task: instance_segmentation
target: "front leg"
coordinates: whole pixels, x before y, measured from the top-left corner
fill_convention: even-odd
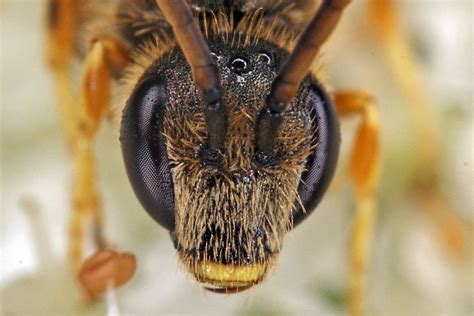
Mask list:
[[[416,148],[416,171],[413,176],[413,183],[409,188],[409,192],[420,209],[426,212],[428,219],[433,225],[441,244],[445,246],[451,255],[459,257],[465,257],[469,255],[469,228],[447,197],[441,190],[439,171],[441,167],[442,147],[442,129],[439,125],[434,108],[435,101],[428,93],[420,65],[413,48],[410,44],[410,37],[405,26],[402,22],[401,13],[397,8],[397,1],[391,0],[373,0],[368,2],[367,17],[373,26],[371,31],[388,66],[394,81],[405,100],[404,104],[408,112],[414,132]]]
[[[50,0],[48,4],[47,53],[48,61],[53,71],[57,92],[59,109],[69,149],[73,157],[73,192],[70,231],[69,257],[74,271],[79,273],[81,284],[90,298],[94,297],[106,288],[110,281],[117,287],[125,282],[132,276],[135,269],[135,260],[132,255],[120,254],[106,249],[107,245],[102,230],[102,204],[96,185],[95,151],[94,144],[98,130],[109,105],[111,80],[114,75],[121,72],[129,61],[128,52],[114,38],[98,37],[92,44],[83,64],[83,71],[79,94],[79,99],[75,97],[74,85],[71,79],[71,63],[74,53],[74,41],[78,25],[79,13],[82,5],[81,1],[65,0]],[[98,251],[81,269],[84,225],[88,219],[92,219],[94,239]]]
[[[352,225],[352,229],[349,244],[349,288],[348,307],[350,315],[363,315],[363,297],[365,292],[367,273],[367,263],[370,253],[370,248],[376,211],[376,196],[379,183],[380,157],[380,137],[378,113],[374,105],[372,97],[362,92],[337,92],[333,95],[335,104],[338,114],[342,117],[352,115],[358,115],[362,118],[350,158],[349,170],[354,189],[356,204],[356,213]]]
[[[90,50],[85,60],[79,102],[79,111],[77,121],[77,137],[73,140],[72,145],[75,164],[75,175],[73,205],[73,216],[71,222],[71,235],[70,256],[74,266],[82,261],[82,228],[86,214],[92,218],[94,240],[98,251],[84,263],[79,272],[79,279],[90,300],[105,291],[108,285],[119,286],[127,282],[134,274],[136,265],[134,256],[128,253],[120,254],[107,248],[102,229],[102,210],[96,187],[95,171],[94,141],[110,100],[110,85],[113,74],[119,73],[128,63],[128,56],[126,50],[112,38],[100,37],[93,42]]]

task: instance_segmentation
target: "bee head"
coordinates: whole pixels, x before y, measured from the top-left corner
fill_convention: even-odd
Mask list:
[[[182,263],[199,281],[205,283],[208,289],[227,292],[244,290],[261,281],[272,268],[281,249],[284,236],[292,227],[306,217],[322,197],[333,174],[339,145],[338,126],[332,106],[322,87],[311,76],[304,80],[289,107],[282,115],[282,121],[276,137],[272,153],[262,159],[256,147],[256,123],[258,115],[263,108],[273,80],[287,55],[286,51],[272,44],[261,41],[255,45],[234,47],[228,45],[219,38],[209,38],[209,46],[218,68],[222,90],[222,102],[226,104],[227,125],[225,145],[217,160],[208,151],[206,145],[207,133],[203,100],[194,85],[190,69],[180,50],[175,48],[155,61],[145,72],[128,101],[123,114],[121,132],[122,149],[128,174],[136,194],[147,212],[158,222],[169,230]]]

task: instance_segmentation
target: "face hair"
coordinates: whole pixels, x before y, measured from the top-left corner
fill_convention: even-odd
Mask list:
[[[287,110],[290,101],[296,94],[300,84],[307,74],[320,48],[326,41],[332,32],[336,27],[342,14],[343,9],[348,5],[351,0],[324,0],[318,11],[308,25],[298,41],[295,48],[283,66],[278,75],[273,82],[270,94],[267,98],[267,105],[260,113],[256,128],[256,141],[258,149],[262,157],[271,157],[276,135],[281,123],[281,118],[280,114]]]
[[[259,11],[254,12],[252,11],[244,15],[236,26],[232,16],[229,16],[222,11],[215,11],[207,12],[202,12],[202,20],[207,22],[202,25],[204,35],[208,41],[210,35],[219,36],[221,41],[226,44],[229,48],[238,48],[258,45],[259,41],[264,41],[286,50],[292,50],[296,44],[297,36],[284,25],[277,23],[280,15],[276,15],[271,21],[266,21]],[[118,127],[124,105],[137,84],[137,78],[140,78],[146,71],[157,59],[167,58],[176,47],[177,43],[174,37],[170,36],[165,32],[160,32],[155,34],[151,39],[144,41],[136,51],[132,53],[131,59],[132,61],[125,70],[120,82],[121,89],[120,102],[116,102],[122,106],[114,108],[112,116]],[[312,71],[319,74],[320,69],[315,67]],[[137,28],[137,32],[140,34],[144,31]],[[279,14],[284,15],[286,11],[283,11]],[[211,16],[208,23],[207,21],[208,16]],[[135,13],[142,18],[141,14]],[[197,19],[201,17],[198,14]]]
[[[277,136],[278,152],[281,160],[276,167],[267,169],[256,166],[253,160],[255,150],[254,133],[257,113],[265,106],[265,95],[269,90],[274,75],[270,72],[247,83],[247,90],[242,91],[229,77],[227,73],[220,73],[224,94],[223,99],[228,107],[229,126],[222,168],[203,168],[201,158],[197,155],[207,136],[204,113],[199,108],[199,98],[192,88],[192,78],[182,78],[186,68],[185,62],[177,50],[173,49],[171,43],[166,43],[159,47],[151,42],[142,48],[149,53],[141,54],[140,67],[135,72],[143,71],[143,67],[154,67],[161,70],[165,64],[173,64],[173,68],[160,75],[170,82],[182,82],[169,91],[171,103],[167,104],[164,122],[164,132],[175,191],[176,213],[176,226],[175,235],[181,260],[186,269],[196,275],[201,267],[200,262],[211,261],[222,261],[228,264],[247,264],[252,262],[264,265],[266,271],[271,269],[281,248],[284,235],[292,228],[291,215],[297,195],[297,187],[308,156],[314,149],[308,114],[305,120],[301,114],[306,111],[304,99],[285,114],[282,132]],[[232,20],[217,11],[204,29],[210,43],[218,43],[217,48],[225,47],[228,51],[224,55],[234,51],[245,50],[265,40],[277,47],[292,47],[295,38],[283,28],[276,25],[265,27],[263,17],[258,12],[246,15],[235,29]],[[219,60],[220,69],[224,69],[225,62]],[[244,100],[237,96],[248,95]]]
[[[258,263],[270,267],[274,258],[280,251],[284,235],[292,228],[291,215],[294,202],[297,197],[297,187],[308,156],[313,149],[310,122],[298,114],[305,111],[303,102],[294,105],[293,109],[285,114],[283,125],[285,129],[278,135],[277,146],[281,161],[276,167],[265,169],[255,165],[253,158],[255,150],[254,137],[254,130],[256,115],[265,105],[264,93],[270,88],[271,76],[247,83],[243,90],[232,82],[225,72],[221,78],[225,93],[223,98],[229,108],[229,128],[222,168],[203,168],[201,159],[196,154],[207,137],[203,114],[192,107],[182,107],[181,103],[196,104],[196,97],[185,84],[170,88],[171,100],[178,100],[167,104],[164,123],[164,130],[175,191],[176,224],[175,235],[181,260],[188,270],[199,274],[200,262],[211,261],[237,265],[253,263]],[[171,71],[163,76],[176,81],[176,72]],[[247,99],[241,100],[237,95],[245,95]],[[255,94],[250,93],[250,87],[255,87]],[[174,59],[175,68],[178,61]]]
[[[155,0],[166,19],[173,28],[173,32],[177,42],[182,50],[191,69],[194,83],[200,92],[205,104],[204,110],[208,132],[208,138],[206,142],[206,150],[205,155],[214,163],[220,163],[220,154],[223,149],[227,132],[227,123],[228,117],[225,105],[221,99],[222,92],[220,86],[218,70],[214,62],[208,46],[196,22],[187,3],[183,0]]]
[[[154,69],[161,69],[170,63],[174,66],[158,76],[178,84],[169,90],[169,100],[175,100],[167,104],[163,123],[168,155],[175,191],[175,202],[176,212],[174,237],[182,264],[197,277],[202,262],[215,261],[231,264],[242,264],[257,263],[263,265],[265,271],[271,270],[282,245],[283,237],[292,227],[291,213],[294,208],[294,202],[299,200],[297,189],[307,158],[316,146],[312,138],[309,115],[303,92],[301,100],[297,102],[283,115],[282,128],[276,136],[275,148],[280,159],[274,168],[265,168],[255,164],[255,127],[258,113],[265,107],[265,96],[270,88],[275,73],[270,73],[253,81],[251,87],[243,91],[223,73],[219,74],[224,93],[222,98],[228,107],[228,127],[225,150],[220,168],[203,168],[201,157],[197,154],[208,137],[208,130],[199,95],[193,87],[193,80],[187,68],[187,62],[176,47],[176,41],[166,35],[159,35],[141,45],[140,52],[132,57],[133,61],[127,72],[130,79]],[[295,42],[293,34],[277,23],[266,21],[261,13],[257,11],[245,15],[236,27],[233,20],[222,12],[206,13],[212,16],[204,26],[204,33],[209,43],[221,43],[216,46],[229,50],[226,54],[256,46],[265,41],[281,50],[291,49]],[[134,85],[129,79],[124,80],[131,91]],[[226,68],[223,63],[218,69]],[[242,95],[249,96],[241,100]]]

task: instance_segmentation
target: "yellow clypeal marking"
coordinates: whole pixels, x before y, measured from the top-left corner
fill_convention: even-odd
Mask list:
[[[198,278],[206,281],[216,286],[224,286],[228,285],[233,286],[240,284],[256,283],[262,279],[265,274],[267,266],[263,264],[235,265],[217,263],[211,261],[207,261],[198,264],[196,274]]]

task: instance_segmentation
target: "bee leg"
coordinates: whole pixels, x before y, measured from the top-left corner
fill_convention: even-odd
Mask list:
[[[73,38],[68,35],[73,32],[72,26],[63,21],[62,25],[66,28],[71,27],[70,32],[55,30],[50,31],[50,41],[49,55],[55,76],[63,125],[66,132],[68,144],[73,157],[74,168],[73,181],[72,216],[70,222],[70,234],[69,255],[74,271],[79,271],[79,279],[89,298],[93,298],[108,287],[110,281],[115,287],[123,284],[132,276],[135,269],[135,258],[129,254],[119,254],[113,251],[105,249],[107,245],[102,231],[102,205],[96,186],[96,175],[94,143],[97,132],[108,108],[111,78],[124,68],[128,61],[127,52],[113,38],[101,37],[94,40],[85,59],[82,77],[78,105],[74,98],[69,66],[72,51],[68,50],[67,41]],[[99,250],[81,267],[84,225],[88,218],[92,219],[94,243]],[[55,13],[60,20],[61,14],[73,14],[72,5],[68,6],[69,1],[51,1],[50,5],[62,13]],[[62,38],[67,43],[60,43]]]
[[[128,62],[127,52],[113,38],[101,37],[93,41],[84,63],[78,111],[76,137],[73,142],[73,151],[75,166],[73,210],[73,217],[71,223],[71,258],[74,263],[78,263],[82,258],[82,227],[85,215],[91,216],[92,220],[95,244],[99,250],[86,261],[79,271],[79,279],[89,298],[92,299],[104,291],[109,285],[116,286],[122,285],[133,276],[136,264],[134,256],[130,254],[120,254],[108,249],[102,231],[102,209],[96,188],[94,146],[95,137],[106,112],[110,98],[110,84],[113,75],[120,72]]]
[[[369,17],[374,26],[371,30],[391,72],[394,79],[406,101],[407,108],[416,134],[418,163],[419,176],[431,177],[439,164],[441,153],[441,137],[436,121],[437,121],[433,106],[434,102],[429,97],[416,56],[412,48],[404,26],[400,21],[397,10],[397,3],[391,0],[375,0],[368,3]]]
[[[92,185],[90,192],[82,192],[87,186],[86,181],[93,183],[94,169],[94,161],[90,148],[86,150],[77,150],[75,144],[79,144],[80,135],[78,125],[79,108],[75,106],[75,98],[74,87],[71,77],[71,62],[74,52],[74,42],[78,19],[78,0],[48,0],[48,6],[46,57],[49,65],[53,71],[56,91],[58,100],[57,104],[63,129],[67,140],[68,148],[74,157],[73,200],[73,212],[70,225],[70,235],[69,255],[75,271],[79,267],[82,245],[81,239],[87,206],[81,196],[94,196],[89,203],[99,208],[99,203]],[[84,147],[89,147],[88,142],[84,142]],[[92,179],[87,178],[92,175]]]
[[[110,79],[122,70],[128,62],[128,55],[124,48],[112,38],[100,37],[93,41],[91,48],[85,60],[79,100],[79,104],[76,104],[74,85],[71,79],[71,63],[74,53],[74,43],[77,30],[81,2],[76,0],[49,0],[46,55],[53,72],[57,93],[59,110],[69,149],[72,154],[74,163],[72,215],[70,222],[70,234],[69,255],[74,271],[79,271],[79,279],[89,298],[93,298],[105,290],[111,283],[115,286],[119,286],[127,281],[133,275],[135,268],[135,258],[129,254],[121,254],[105,249],[107,247],[102,230],[102,206],[96,187],[94,145],[95,136],[108,106]],[[88,218],[92,218],[94,241],[99,250],[81,266],[84,224]]]
[[[73,132],[70,142],[74,165],[73,184],[73,216],[71,222],[71,234],[70,257],[74,265],[78,266],[82,256],[82,238],[83,224],[87,216],[92,216],[94,227],[95,242],[99,248],[105,247],[105,243],[101,229],[101,221],[102,207],[96,186],[96,174],[94,146],[95,137],[108,105],[109,97],[110,73],[106,60],[106,48],[102,39],[94,42],[85,60],[80,89],[79,105],[73,109],[77,112],[73,118]]]
[[[379,180],[380,157],[379,124],[378,113],[373,102],[373,98],[361,92],[343,91],[334,93],[334,102],[339,116],[358,115],[362,117],[350,158],[349,170],[354,189],[356,204],[356,212],[353,220],[349,246],[349,286],[348,307],[350,315],[361,315],[363,311],[363,297],[365,290],[367,263],[370,251],[374,221],[376,214],[376,197]]]
[[[469,227],[452,207],[440,189],[438,170],[440,170],[440,163],[442,144],[439,125],[432,105],[436,103],[430,98],[415,54],[410,44],[410,40],[405,28],[400,19],[396,1],[390,0],[374,0],[368,2],[368,16],[371,20],[373,35],[384,57],[394,79],[405,99],[416,137],[416,171],[413,176],[413,184],[409,187],[409,191],[413,196],[420,209],[424,210],[427,216],[434,226],[441,244],[445,245],[450,254],[461,257],[468,254]]]
[[[57,97],[59,102],[57,102],[62,125],[70,149],[72,140],[75,139],[75,133],[76,129],[75,124],[77,117],[74,98],[74,86],[71,79],[70,70],[71,62],[74,52],[74,44],[75,36],[78,20],[79,5],[77,0],[48,0],[47,34],[46,55],[47,61],[53,72]]]

